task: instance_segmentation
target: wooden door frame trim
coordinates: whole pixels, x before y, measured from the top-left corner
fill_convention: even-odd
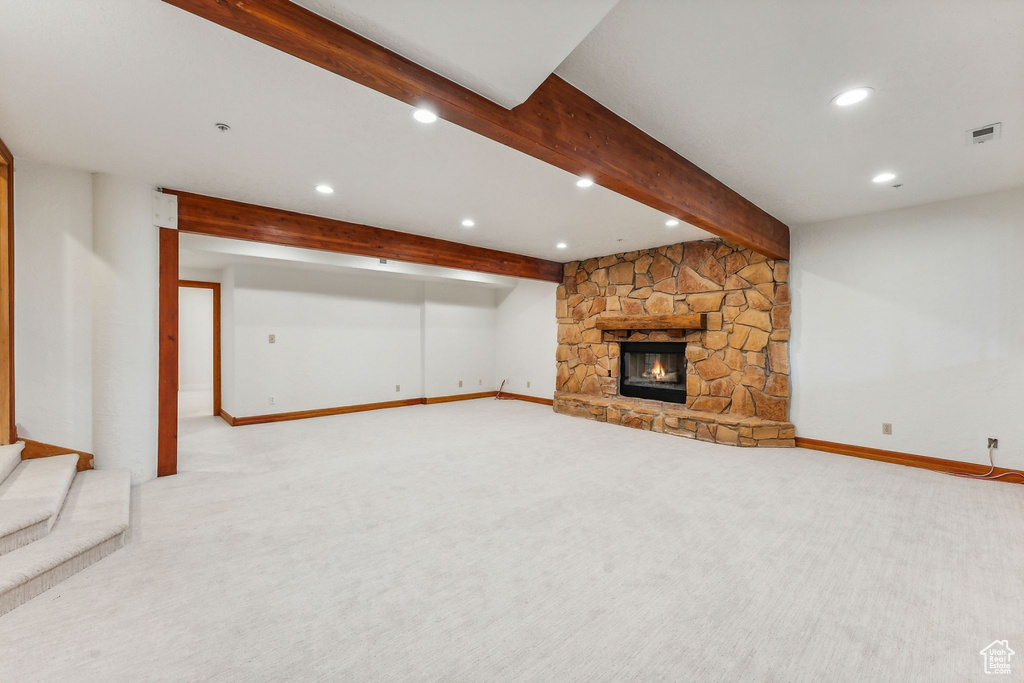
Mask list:
[[[415,107],[430,107],[441,118],[571,173],[590,176],[602,186],[774,259],[789,259],[790,234],[787,226],[688,160],[552,73],[524,103],[510,110],[406,58],[288,0],[164,0],[171,5]]]
[[[162,192],[177,196],[178,231],[196,234],[395,260],[400,261],[560,283],[563,279],[563,264],[553,261],[381,228],[263,206],[164,188]]]
[[[178,288],[208,289],[212,291],[213,307],[213,416],[219,416],[222,408],[221,396],[222,388],[221,383],[222,379],[221,372],[221,283],[191,280],[178,280]]]
[[[5,228],[4,233],[0,238],[0,260],[7,275],[7,281],[2,290],[6,292],[6,299],[0,302],[0,314],[4,322],[0,332],[0,366],[7,372],[7,380],[0,401],[0,444],[14,443],[17,439],[15,403],[15,321],[14,274],[15,270],[14,255],[14,185],[15,167],[14,156],[4,142],[0,139],[0,183],[4,184],[3,193],[5,200],[0,208],[0,223]]]
[[[157,477],[177,474],[178,398],[178,332],[179,250],[178,231],[159,227],[159,344]]]

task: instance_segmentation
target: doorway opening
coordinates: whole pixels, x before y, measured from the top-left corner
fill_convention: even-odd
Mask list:
[[[221,412],[220,323],[220,283],[188,280],[178,280],[178,418],[184,418],[214,415],[218,416]]]

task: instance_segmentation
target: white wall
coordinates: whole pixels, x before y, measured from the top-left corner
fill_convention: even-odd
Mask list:
[[[421,326],[423,283],[390,277],[357,276],[303,269],[235,265],[233,269],[233,286],[221,295],[231,295],[234,337],[222,362],[233,365],[233,392],[224,398],[224,410],[237,417],[415,398],[423,396],[423,382]],[[269,334],[276,334],[276,344],[268,343]]]
[[[498,367],[510,377],[509,391],[550,398],[554,391],[554,355],[555,349],[554,284],[521,280],[511,292],[469,283],[424,282],[390,275],[357,275],[290,267],[237,265],[225,269],[222,288],[223,409],[235,417],[320,409],[367,403],[494,391],[499,383]],[[277,342],[269,344],[268,335],[274,334]]]
[[[39,164],[19,159],[16,164],[15,195],[15,343],[16,419],[20,437],[89,452],[93,452],[91,335],[92,255],[92,178],[89,173]]]
[[[103,174],[95,174],[93,178],[93,253],[92,384],[94,464],[98,469],[123,469],[131,472],[133,483],[145,481],[156,477],[158,407],[158,299],[159,233],[152,221],[152,185]],[[78,340],[70,337],[65,343],[74,344]]]
[[[555,294],[558,284],[529,280],[519,280],[514,290],[499,293],[498,297],[495,355],[497,383],[507,379],[504,391],[550,399],[555,390],[555,356],[557,344],[557,320],[555,316]]]
[[[424,336],[423,357],[425,397],[434,397],[473,393],[496,390],[495,381],[496,295],[495,289],[469,285],[428,282],[424,286]]]
[[[178,341],[179,363],[179,391],[212,391],[213,383],[213,305],[214,291],[209,289],[182,287],[179,290],[179,328]]]
[[[799,436],[969,462],[987,462],[986,437],[1001,439],[995,462],[1005,467],[1024,468],[1024,297],[1021,293],[1020,275],[1024,258],[1024,188],[923,206],[797,227],[793,229],[792,282],[794,305],[792,355],[793,401],[791,415]],[[893,435],[881,435],[881,422],[893,423]]]

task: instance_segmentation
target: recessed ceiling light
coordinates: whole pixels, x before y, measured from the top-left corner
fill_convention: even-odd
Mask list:
[[[435,113],[427,109],[419,108],[414,111],[413,116],[416,120],[425,123],[432,123],[436,121],[438,117]]]
[[[581,177],[576,181],[576,185],[581,188],[586,188],[592,186],[594,183],[593,179],[586,177]]]
[[[564,242],[560,242],[555,246],[559,249],[566,249],[568,245]]]
[[[664,223],[668,227],[674,227],[679,225],[679,221],[675,219],[669,219]]]
[[[317,185],[315,189],[319,192],[325,194],[332,194],[334,191],[334,189],[327,185],[321,184]]]
[[[859,87],[844,92],[834,97],[831,102],[837,106],[845,107],[862,101],[868,97],[872,92],[872,88],[866,87]]]
[[[475,226],[475,221],[469,218],[468,218],[461,220],[461,225],[464,227],[470,228]]]
[[[893,173],[889,172],[884,172],[879,174],[872,178],[872,182],[878,183],[887,182],[894,179],[897,176]]]
[[[226,132],[230,130],[231,128],[228,124],[224,123],[216,123],[215,126],[220,132]]]

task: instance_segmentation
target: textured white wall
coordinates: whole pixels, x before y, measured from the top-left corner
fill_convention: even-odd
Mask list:
[[[103,174],[95,174],[93,178],[93,250],[95,255],[93,272],[92,345],[93,384],[92,388],[94,463],[98,469],[127,469],[136,483],[156,477],[158,357],[158,230],[152,223],[152,187],[147,184]]]
[[[356,276],[302,269],[244,266],[233,266],[232,307],[234,334],[230,356],[221,360],[233,364],[234,395],[228,412],[237,417],[423,397],[421,324],[423,283],[390,277]],[[267,343],[269,334],[276,334],[276,344]]]
[[[799,436],[969,462],[987,462],[986,437],[999,437],[996,464],[1024,469],[1024,302],[1019,283],[1024,254],[1024,190],[1020,189],[793,228],[792,280],[794,304],[792,358],[793,403],[791,415]],[[881,422],[893,423],[893,435],[881,435]]]
[[[555,390],[555,355],[557,344],[557,321],[555,315],[555,292],[558,284],[529,280],[519,280],[514,290],[499,293],[498,299],[495,356],[497,384],[506,379],[505,391],[551,399]]]
[[[185,391],[213,390],[213,291],[209,289],[182,287],[179,290],[179,332],[178,336],[179,364],[179,389]]]
[[[425,396],[432,397],[492,391],[496,389],[495,382],[496,292],[491,288],[461,284],[427,282],[424,286],[424,374]],[[464,386],[458,386],[460,379]]]
[[[22,437],[89,452],[93,451],[91,334],[92,222],[92,176],[88,173],[19,159],[16,164],[15,203],[15,278],[16,420]]]

